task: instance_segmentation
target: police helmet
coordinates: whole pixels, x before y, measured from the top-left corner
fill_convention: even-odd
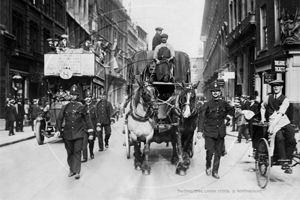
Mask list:
[[[213,82],[210,88],[211,91],[220,91],[220,89],[221,91],[220,86],[216,80],[215,82]]]
[[[92,92],[90,90],[86,90],[85,95],[85,97],[92,97]]]
[[[70,89],[70,94],[73,95],[79,95],[79,90],[78,86],[74,84]]]

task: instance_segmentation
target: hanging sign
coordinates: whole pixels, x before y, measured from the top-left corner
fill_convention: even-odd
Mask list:
[[[277,73],[282,73],[286,72],[286,61],[284,60],[274,60],[274,71]]]

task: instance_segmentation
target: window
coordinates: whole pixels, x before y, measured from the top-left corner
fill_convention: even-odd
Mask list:
[[[234,27],[232,28],[235,28],[236,27],[238,22],[237,15],[237,4],[236,0],[234,0],[234,16],[233,14],[234,22]]]
[[[50,51],[49,43],[48,43],[47,39],[52,37],[51,36],[50,30],[44,28],[43,33],[43,43],[44,41],[43,45],[44,43],[43,48],[43,52],[46,53]]]
[[[61,1],[60,0],[56,0],[55,3],[55,19],[58,23],[63,24],[64,20],[63,19],[64,14],[63,16],[64,13],[63,12],[63,5]]]
[[[255,10],[254,0],[251,0],[250,5],[252,14],[253,13],[255,13],[254,8]]]
[[[275,41],[276,43],[280,42],[280,24],[281,14],[280,9],[281,11],[281,5],[280,0],[275,0],[274,5],[274,18],[275,22],[274,20],[275,36]]]
[[[29,51],[32,52],[40,52],[38,51],[39,46],[38,44],[40,40],[39,39],[39,31],[38,24],[32,21],[30,21],[30,26],[29,24],[30,30],[30,47]]]
[[[238,22],[241,22],[244,16],[242,16],[243,12],[242,14],[242,2],[240,1],[238,1]]]
[[[267,21],[266,17],[267,19],[266,10],[266,5],[263,5],[260,10],[260,28],[261,44],[261,49],[265,49],[267,46]]]
[[[43,0],[42,4],[43,6],[43,10],[46,15],[50,16],[51,14],[50,10],[51,12],[51,0]]]
[[[16,44],[18,49],[24,50],[24,37],[25,33],[24,28],[24,22],[23,15],[16,11],[13,11],[12,14],[12,34],[16,36]]]

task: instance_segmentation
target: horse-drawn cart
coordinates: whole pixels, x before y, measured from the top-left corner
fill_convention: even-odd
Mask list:
[[[192,103],[194,105],[196,96],[195,91],[195,86],[190,85],[190,64],[188,55],[182,52],[175,51],[175,58],[172,64],[172,67],[168,82],[162,82],[157,79],[157,67],[153,59],[153,51],[140,51],[135,54],[132,59],[132,63],[127,67],[129,78],[128,87],[127,85],[129,96],[127,110],[128,119],[124,127],[126,151],[127,158],[130,158],[130,146],[133,145],[135,150],[135,166],[137,169],[141,168],[145,174],[150,174],[150,169],[148,162],[149,146],[151,142],[162,143],[172,143],[173,151],[171,162],[180,165],[183,161],[183,157],[192,157],[194,153],[193,142],[194,136],[193,132],[196,127],[194,123],[197,114],[195,108],[190,107]],[[186,129],[182,127],[183,121],[189,121],[191,126]],[[145,144],[144,152],[140,153],[141,142]],[[180,170],[185,172],[189,164],[189,160],[185,158],[186,162],[185,170]],[[184,95],[189,95],[189,100],[192,100],[191,104],[185,102],[188,99]],[[186,130],[189,134],[184,134]],[[178,144],[178,153],[176,148]],[[188,107],[186,111],[184,107]]]
[[[274,148],[271,143],[271,138],[267,131],[269,125],[256,122],[253,125],[253,141],[252,139],[253,147],[253,156],[255,160],[255,169],[257,180],[259,187],[264,188],[267,186],[269,180],[271,168],[273,166],[281,166],[283,162],[289,162],[291,168],[296,166],[296,165],[300,164],[300,156],[299,147],[296,146],[294,151],[292,160],[279,160],[278,150],[275,144]],[[299,131],[295,127],[296,133],[296,140],[299,144],[300,137],[299,139]]]

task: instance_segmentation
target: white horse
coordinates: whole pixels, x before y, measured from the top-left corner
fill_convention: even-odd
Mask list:
[[[134,92],[132,97],[129,101],[125,109],[125,115],[127,119],[127,128],[129,132],[130,137],[130,141],[134,143],[134,153],[135,161],[134,159],[135,168],[139,170],[142,169],[144,174],[150,174],[150,167],[148,163],[148,158],[150,150],[150,142],[153,137],[154,133],[155,123],[155,119],[154,119],[157,115],[157,108],[158,110],[157,101],[156,88],[151,84],[147,82],[139,83],[139,88]],[[143,155],[140,150],[141,146],[140,147],[141,141],[145,143],[143,153]]]

